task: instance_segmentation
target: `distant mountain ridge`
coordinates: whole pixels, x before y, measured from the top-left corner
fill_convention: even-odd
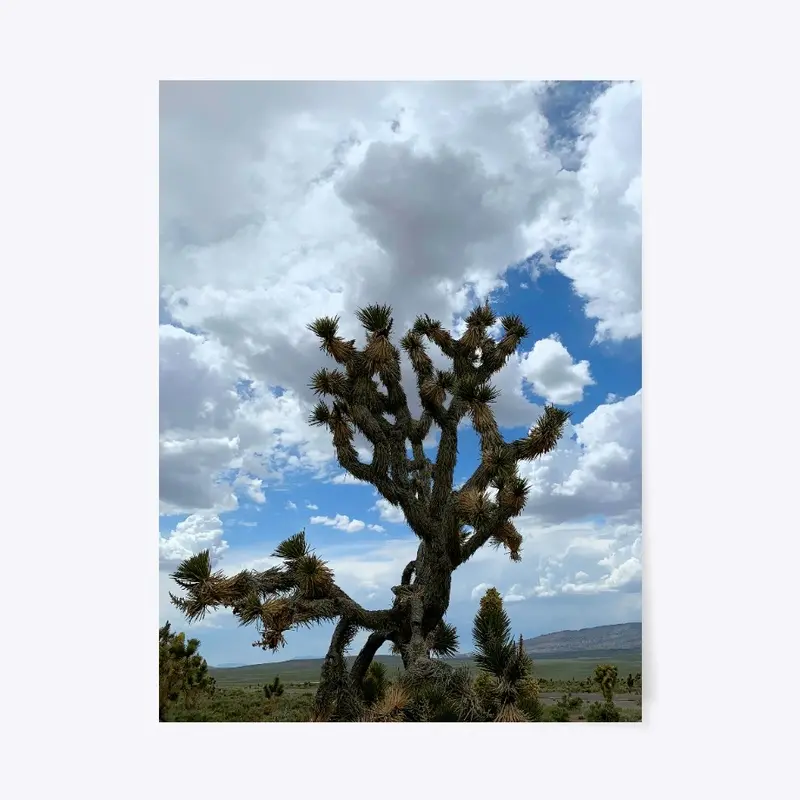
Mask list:
[[[542,635],[529,639],[523,639],[523,646],[528,654],[567,655],[574,653],[588,653],[593,651],[642,650],[642,622],[632,622],[574,630],[566,630]]]
[[[526,651],[533,656],[566,656],[576,655],[589,656],[595,652],[625,651],[642,652],[642,622],[632,622],[573,630],[566,630],[545,634],[528,639],[522,639]],[[282,664],[315,664],[322,659],[312,657],[298,658],[280,662],[269,662],[270,667]],[[210,669],[225,669],[253,667],[259,665],[221,664]],[[394,658],[390,656],[379,656],[378,659],[393,663]],[[457,655],[455,659],[470,659],[471,653]]]

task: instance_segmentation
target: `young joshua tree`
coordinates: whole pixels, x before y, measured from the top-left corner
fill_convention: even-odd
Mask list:
[[[554,450],[570,414],[550,405],[526,436],[506,443],[501,435],[491,407],[499,393],[490,381],[514,353],[528,331],[518,316],[502,317],[503,336],[497,342],[487,332],[497,321],[489,305],[478,306],[468,315],[466,331],[457,339],[429,316],[421,316],[399,342],[414,370],[422,412],[414,418],[401,382],[400,352],[391,339],[393,322],[389,306],[373,304],[356,313],[367,335],[363,350],[338,335],[338,318],[320,318],[309,327],[338,368],[318,370],[310,384],[320,398],[308,422],[329,428],[339,464],[356,479],[372,484],[389,503],[399,508],[419,541],[416,556],[403,570],[390,609],[365,610],[336,584],[332,570],[310,549],[302,532],[280,544],[273,555],[283,559],[283,566],[229,576],[213,571],[208,551],[185,560],[172,576],[187,595],[172,600],[190,620],[202,617],[209,608],[230,607],[243,625],[254,624],[261,636],[254,645],[275,651],[283,645],[285,631],[325,621],[337,621],[322,671],[316,702],[315,719],[356,720],[363,711],[363,681],[375,654],[387,641],[401,654],[409,681],[419,684],[441,675],[448,667],[431,656],[457,653],[456,630],[445,622],[453,572],[485,545],[504,547],[513,561],[520,561],[522,537],[511,521],[523,511],[530,487],[518,474],[516,465]],[[463,420],[470,421],[480,440],[480,463],[464,485],[454,490],[458,429]],[[370,634],[348,670],[344,652],[360,629]],[[422,445],[434,424],[441,432],[435,461],[427,456]],[[434,344],[452,364],[448,370],[435,369],[425,344]],[[359,431],[373,448],[370,463],[361,460],[353,443]]]

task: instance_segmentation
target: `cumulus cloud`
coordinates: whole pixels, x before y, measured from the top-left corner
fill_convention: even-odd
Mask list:
[[[327,482],[338,485],[358,485],[369,486],[370,484],[365,481],[362,481],[352,476],[350,473],[342,472],[335,475]]]
[[[548,150],[548,126],[541,108],[544,83],[391,84],[276,83],[174,84],[164,87],[161,99],[161,296],[173,323],[162,330],[162,439],[172,443],[162,461],[164,511],[230,510],[253,483],[235,483],[237,474],[278,482],[293,470],[347,485],[352,479],[328,473],[334,455],[326,432],[305,424],[312,399],[307,376],[327,362],[305,325],[316,316],[341,313],[344,335],[359,336],[351,311],[359,305],[391,296],[399,329],[424,311],[454,326],[474,301],[503,286],[506,267],[527,255],[533,245],[572,247],[559,266],[587,303],[586,312],[598,319],[598,336],[627,336],[637,311],[635,240],[637,133],[637,85],[619,84],[599,96],[582,122],[582,167],[576,172],[563,171],[559,157]],[[521,365],[512,363],[499,382],[504,393],[497,407],[500,424],[530,425],[542,410],[523,395]],[[550,388],[572,398],[581,382],[580,364],[570,364],[572,377]],[[189,439],[234,443],[197,459]]]
[[[583,399],[583,391],[585,387],[594,383],[590,373],[588,361],[575,362],[565,346],[560,342],[557,336],[553,336],[537,341],[529,352],[522,356],[520,365],[522,376],[532,384],[536,393],[551,403],[566,405],[578,402]]]
[[[307,377],[326,361],[305,325],[316,316],[341,313],[345,335],[359,335],[351,311],[359,305],[391,296],[399,328],[424,311],[450,324],[479,297],[502,285],[506,266],[526,254],[520,223],[549,207],[551,192],[561,192],[564,181],[558,158],[547,152],[537,84],[253,84],[205,85],[177,83],[164,88],[161,99],[161,263],[162,303],[174,322],[162,338],[162,420],[168,428],[238,441],[237,457],[252,476],[273,479],[288,467],[322,474],[334,455],[324,431],[309,432],[306,420],[312,398]],[[223,496],[211,487],[227,480],[228,470],[244,468],[220,459],[194,478],[207,496],[200,507],[231,508],[235,490]],[[403,109],[399,134],[385,122]],[[226,123],[222,126],[211,108],[224,109]],[[248,381],[246,394],[234,390],[241,379]],[[184,408],[185,388],[192,387],[191,401]]]
[[[385,498],[381,498],[369,509],[378,511],[380,518],[385,521],[392,523],[405,523],[405,518],[404,513],[400,508],[393,505]]]
[[[531,251],[564,248],[568,250],[566,257],[553,266],[572,281],[574,291],[585,301],[584,310],[586,316],[596,320],[596,340],[620,340],[639,337],[641,333],[641,275],[642,253],[641,196],[641,84],[634,82],[620,82],[599,94],[578,126],[581,136],[579,141],[580,167],[574,174],[575,184],[561,205],[553,204],[549,213],[532,220],[526,229]]]
[[[471,591],[471,599],[475,600],[479,600],[485,593],[489,588],[492,588],[490,584],[485,583],[481,583],[473,587]]]
[[[607,592],[639,592],[641,588],[642,565],[641,560],[641,524],[618,524],[607,522],[540,526],[528,517],[519,527],[523,532],[525,557],[538,559],[537,581],[526,586],[514,586],[509,592],[526,597],[550,597],[562,594],[597,594]]]
[[[365,529],[365,523],[357,519],[351,519],[346,515],[338,514],[333,518],[326,516],[313,516],[310,520],[310,524],[319,524],[333,527],[340,530],[350,533],[359,531]]]
[[[176,566],[183,560],[204,550],[209,550],[213,559],[219,558],[223,552],[228,549],[228,544],[223,538],[222,524],[219,517],[215,514],[192,514],[176,525],[175,529],[166,536],[159,536],[159,560],[162,568],[171,568]]]
[[[642,407],[642,390],[617,402],[600,405],[581,422],[573,427],[573,438],[561,441],[554,451],[534,461],[521,463],[519,471],[532,485],[525,511],[540,518],[555,521],[580,518],[585,515],[604,514],[611,517],[621,516],[631,519],[641,519]]]
[[[262,488],[263,482],[261,478],[257,478],[246,474],[239,474],[232,485],[235,487],[241,487],[245,492],[247,497],[255,503],[262,504],[266,501],[265,495]]]
[[[238,500],[231,484],[219,480],[222,473],[229,469],[239,453],[238,439],[197,437],[181,439],[162,439],[160,446],[159,483],[161,514],[178,514],[199,511],[229,511],[237,508]]]
[[[522,594],[523,589],[520,584],[514,584],[504,596],[502,600],[506,603],[514,603],[523,601],[526,599],[524,594]]]
[[[292,500],[286,502],[285,508],[288,510],[297,510],[297,506]]]

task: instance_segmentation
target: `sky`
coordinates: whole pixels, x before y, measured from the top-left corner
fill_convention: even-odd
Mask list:
[[[333,625],[288,632],[286,647],[274,655],[251,646],[257,634],[220,609],[190,627],[169,602],[170,574],[186,556],[210,548],[216,567],[228,572],[272,566],[275,545],[303,528],[312,547],[330,564],[341,587],[368,608],[384,608],[418,542],[399,511],[337,468],[329,433],[306,423],[315,399],[307,384],[313,371],[330,363],[306,326],[317,317],[340,315],[342,335],[363,340],[353,312],[369,303],[390,304],[399,334],[425,313],[459,334],[469,309],[487,298],[498,314],[520,314],[531,333],[497,377],[496,417],[507,439],[525,434],[548,401],[572,411],[571,423],[555,452],[519,467],[533,487],[517,526],[524,538],[522,562],[513,564],[503,552],[485,549],[455,572],[447,619],[459,629],[462,651],[471,650],[470,627],[483,590],[494,585],[503,594],[515,633],[530,637],[551,631],[641,620],[642,533],[641,432],[641,86],[634,82],[431,82],[427,83],[163,82],[160,93],[159,618],[201,639],[201,651],[210,664],[253,663],[324,655]],[[469,428],[461,430],[456,481],[466,479],[478,461],[477,439]]]

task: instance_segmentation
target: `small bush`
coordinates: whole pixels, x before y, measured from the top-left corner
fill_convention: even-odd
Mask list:
[[[363,682],[364,703],[368,708],[373,706],[384,698],[389,682],[387,676],[387,667],[382,662],[374,661],[370,664]]]
[[[619,709],[611,702],[595,702],[588,709],[586,716],[589,722],[621,722],[621,717]]]
[[[579,697],[574,696],[569,692],[562,696],[558,703],[569,711],[577,711],[583,704],[583,699]]]
[[[557,704],[549,708],[549,717],[551,722],[569,722],[570,716],[568,709],[561,705]]]
[[[276,676],[271,684],[265,684],[263,688],[265,696],[268,700],[282,696],[284,693],[284,687],[281,683],[279,676]]]
[[[606,703],[609,704],[613,702],[613,694],[618,682],[618,670],[616,666],[611,664],[600,664],[596,666],[594,674],[594,682],[598,685]]]

